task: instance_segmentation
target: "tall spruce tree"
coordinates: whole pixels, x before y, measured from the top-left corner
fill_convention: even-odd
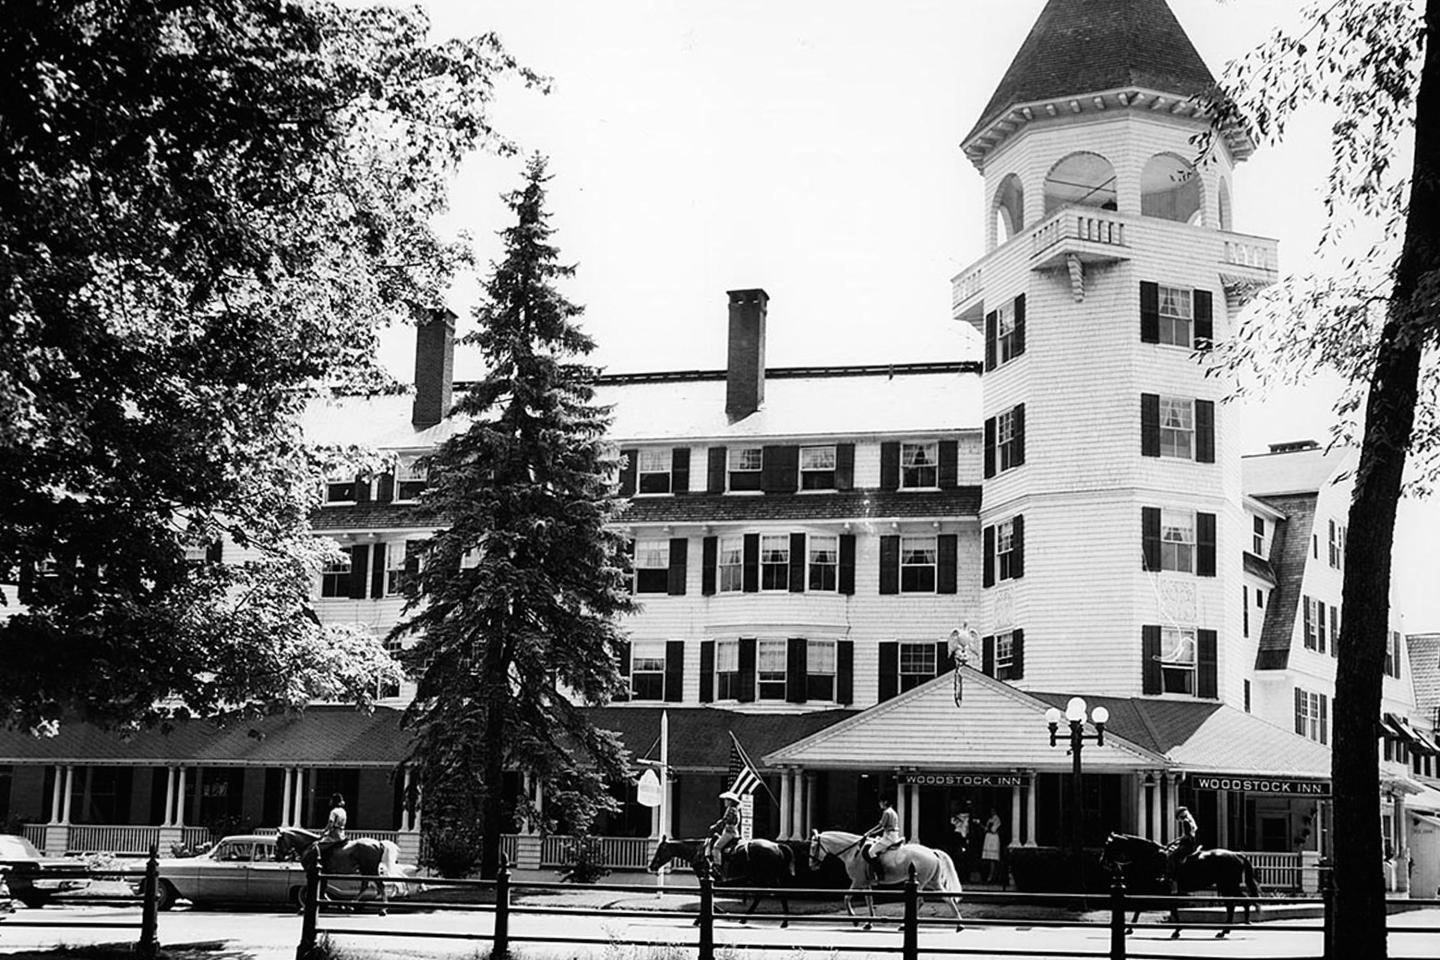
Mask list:
[[[622,538],[608,526],[617,508],[611,481],[616,464],[604,441],[610,411],[593,403],[595,369],[576,360],[595,345],[575,324],[583,309],[567,301],[553,285],[575,271],[559,262],[545,208],[546,161],[537,154],[527,165],[524,187],[505,197],[516,223],[502,232],[504,255],[485,285],[486,300],[474,311],[480,328],[460,341],[480,348],[489,375],[461,396],[452,415],[467,424],[431,456],[427,505],[450,520],[450,526],[426,542],[412,594],[413,614],[395,632],[421,634],[411,658],[423,671],[405,722],[417,732],[411,761],[420,773],[425,820],[432,831],[481,829],[481,876],[495,876],[505,823],[502,790],[506,770],[522,770],[543,783],[546,808],[555,808],[573,826],[584,827],[599,811],[616,808],[608,785],[626,775],[626,761],[617,737],[592,725],[580,706],[605,701],[622,689],[617,663],[624,639],[617,618],[632,610]]]

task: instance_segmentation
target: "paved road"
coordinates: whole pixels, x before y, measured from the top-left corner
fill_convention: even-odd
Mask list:
[[[347,931],[334,935],[338,944],[391,956],[474,956],[491,932],[493,917],[489,913],[453,910],[412,913],[323,915],[320,928]],[[679,946],[694,945],[697,935],[688,918],[657,916],[628,917],[601,910],[590,917],[543,908],[543,912],[517,912],[510,928],[517,948],[527,957],[573,956],[580,952],[606,953],[603,943],[588,948],[544,941],[560,938],[590,937],[606,942],[632,940]],[[794,921],[789,929],[781,930],[775,918],[762,918],[744,926],[729,918],[716,923],[716,946],[732,945],[749,958],[788,957],[798,950],[828,954],[839,949],[845,957],[897,957],[901,936],[893,920],[868,932],[854,929],[841,918],[826,916]],[[292,958],[301,928],[298,916],[259,912],[191,911],[182,907],[160,916],[159,931],[164,945],[223,942],[226,960],[278,960]],[[971,926],[959,934],[949,924],[924,927],[920,947],[944,953],[949,948],[964,949],[968,956],[1011,956],[1022,949],[1045,957],[1071,954],[1108,955],[1109,935],[1107,928],[1056,928],[1005,920],[997,925]],[[1208,932],[1190,931],[1174,942],[1166,930],[1139,930],[1129,941],[1129,951],[1159,957],[1253,958],[1318,956],[1320,933],[1294,929],[1315,921],[1276,921],[1233,933],[1228,940],[1218,941]],[[138,930],[97,927],[97,923],[139,923],[134,907],[65,906],[36,911],[21,910],[0,924],[0,954],[50,945],[133,941]],[[1440,957],[1440,933],[1391,933],[1390,956],[1403,958]],[[1392,930],[1440,925],[1440,909],[1392,916]],[[472,938],[402,938],[386,935],[405,930],[467,935]],[[89,925],[64,928],[20,926],[22,922],[39,920]],[[660,907],[680,906],[687,898],[668,898]]]

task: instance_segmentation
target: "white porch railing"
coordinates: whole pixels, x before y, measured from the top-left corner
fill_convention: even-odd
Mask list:
[[[1245,851],[1245,855],[1250,859],[1256,870],[1256,879],[1261,886],[1273,890],[1298,890],[1302,888],[1301,854],[1293,852],[1271,852]]]
[[[209,827],[199,826],[181,826],[182,843],[186,846],[192,848],[204,843],[209,843],[212,839]]]
[[[94,853],[147,854],[151,846],[159,844],[161,827],[157,826],[139,825],[72,825],[68,828],[67,853]],[[208,840],[208,830],[204,834]],[[161,853],[168,855],[168,850]]]
[[[980,267],[975,267],[966,273],[959,276],[952,281],[952,307],[957,307],[977,295],[982,290],[982,272]]]
[[[1276,269],[1275,256],[1275,242],[1263,240],[1237,240],[1227,239],[1224,243],[1224,262],[1228,264],[1258,268],[1272,271]]]
[[[630,869],[642,869],[647,867],[653,852],[654,840],[648,837],[598,837],[605,863],[609,868]],[[556,868],[570,865],[569,847],[576,838],[568,835],[553,835],[542,838],[541,853],[541,868]]]
[[[44,851],[46,842],[46,834],[47,826],[44,824],[25,824],[23,828],[23,836],[34,846],[39,850]]]

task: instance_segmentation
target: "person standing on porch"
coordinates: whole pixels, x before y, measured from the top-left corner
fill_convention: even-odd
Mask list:
[[[981,857],[986,869],[986,883],[995,883],[998,879],[1001,844],[1000,833],[1003,823],[996,810],[992,808],[989,816],[985,823],[985,833]]]

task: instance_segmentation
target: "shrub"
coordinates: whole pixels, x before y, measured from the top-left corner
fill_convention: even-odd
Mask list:
[[[610,874],[600,839],[593,836],[580,836],[575,838],[566,847],[566,858],[570,865],[561,873],[561,881],[577,883],[593,883]]]
[[[480,836],[474,831],[456,827],[446,827],[429,834],[421,859],[421,865],[431,868],[444,879],[461,879],[470,875],[480,861]]]
[[[1086,892],[1103,893],[1109,890],[1109,874],[1100,864],[1101,850],[1088,848],[1083,851],[1085,890],[1081,890],[1081,871],[1070,848],[1046,847],[1016,847],[1008,851],[1010,877],[1016,889],[1023,892]]]

